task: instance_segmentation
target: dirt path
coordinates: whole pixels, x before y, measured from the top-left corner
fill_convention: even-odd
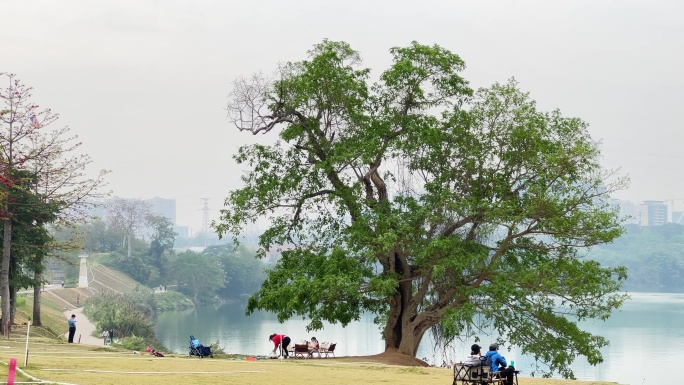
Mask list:
[[[83,308],[76,308],[64,312],[65,319],[64,324],[67,331],[64,336],[68,339],[68,326],[67,321],[71,316],[72,314],[76,315],[76,333],[74,339],[74,343],[78,343],[88,345],[104,346],[103,338],[97,337],[93,337],[92,334],[96,329],[95,325],[91,322],[87,318],[82,312]]]

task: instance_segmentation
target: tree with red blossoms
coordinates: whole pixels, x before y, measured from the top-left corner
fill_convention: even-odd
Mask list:
[[[88,155],[76,153],[81,144],[76,135],[71,135],[69,127],[51,128],[60,116],[48,108],[42,108],[32,101],[32,88],[26,86],[17,79],[14,74],[0,73],[0,84],[7,82],[7,86],[0,89],[0,158],[1,183],[0,188],[0,217],[3,227],[3,243],[2,262],[0,270],[0,295],[2,299],[2,318],[0,322],[0,330],[5,331],[10,311],[10,303],[5,299],[10,298],[9,269],[11,260],[12,212],[8,208],[12,198],[10,193],[12,185],[16,182],[9,176],[14,174],[13,170],[26,170],[36,174],[37,180],[33,188],[33,193],[40,197],[43,202],[55,205],[59,208],[55,224],[68,226],[77,222],[87,216],[88,209],[94,205],[94,199],[105,195],[100,192],[105,183],[103,178],[107,171],[100,171],[92,178],[85,172],[92,161]],[[34,270],[34,310],[33,325],[40,325],[40,287],[43,279],[41,268]]]

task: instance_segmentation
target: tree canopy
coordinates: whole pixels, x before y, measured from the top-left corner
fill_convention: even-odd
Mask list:
[[[569,365],[581,354],[593,365],[602,361],[600,350],[608,341],[579,329],[577,321],[589,318],[604,319],[626,299],[618,291],[626,273],[622,267],[608,268],[580,256],[583,248],[611,241],[622,233],[617,212],[606,203],[610,193],[625,186],[627,180],[599,166],[599,151],[581,119],[563,116],[560,111],[542,112],[514,80],[473,91],[460,73],[466,66],[459,56],[441,47],[417,44],[391,49],[392,64],[372,83],[370,70],[361,67],[361,56],[346,43],[326,40],[312,48],[307,59],[282,65],[272,80],[261,75],[235,80],[228,107],[229,116],[240,131],[278,136],[274,144],[242,145],[234,159],[250,171],[243,176],[244,186],[229,192],[216,230],[237,237],[259,217],[271,223],[260,239],[260,256],[276,249],[283,255],[258,292],[248,300],[248,313],[259,309],[275,312],[281,322],[298,315],[310,318],[310,329],[320,329],[324,321],[345,325],[366,311],[377,313],[387,350],[414,356],[426,331],[439,329],[445,338],[466,337],[483,326],[497,334],[491,338],[518,346],[522,352],[548,364],[549,372],[574,377]]]
[[[176,281],[178,290],[191,297],[194,303],[199,303],[200,296],[213,296],[216,291],[225,285],[225,273],[222,269],[220,263],[216,260],[204,254],[191,251],[185,251],[174,256],[171,261],[171,273]]]

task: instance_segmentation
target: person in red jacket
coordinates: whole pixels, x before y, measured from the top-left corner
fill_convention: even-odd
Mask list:
[[[273,334],[269,336],[269,341],[272,341],[274,344],[273,354],[275,354],[276,350],[280,349],[279,354],[284,358],[288,358],[288,352],[287,348],[291,341],[290,337],[283,334]]]

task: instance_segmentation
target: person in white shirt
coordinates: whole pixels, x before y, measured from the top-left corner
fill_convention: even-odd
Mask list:
[[[468,366],[479,366],[481,363],[481,348],[478,344],[473,344],[471,347],[471,355],[466,357],[466,359],[463,363],[463,365]]]
[[[471,353],[462,363],[454,363],[454,377],[455,375],[454,385],[458,380],[469,381],[475,381],[480,374],[480,369],[473,369],[476,367],[481,367],[485,363],[481,359],[481,347],[474,343],[471,347]]]

